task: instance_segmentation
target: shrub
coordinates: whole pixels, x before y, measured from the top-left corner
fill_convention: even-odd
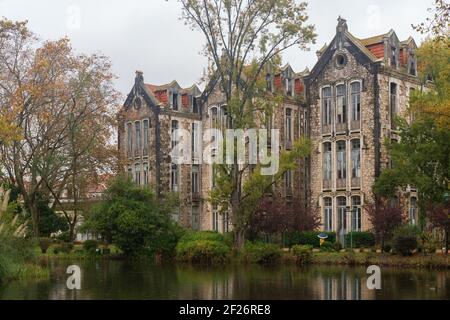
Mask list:
[[[247,262],[263,264],[271,264],[275,263],[279,261],[282,255],[282,251],[280,247],[276,245],[272,244],[262,243],[258,242],[254,243],[250,242],[247,242],[244,247],[242,254],[243,257]]]
[[[408,256],[412,255],[413,251],[418,248],[418,236],[420,232],[418,228],[414,226],[405,225],[400,227],[394,231],[393,238],[393,242],[394,250],[404,256]]]
[[[5,282],[8,280],[16,278],[20,276],[19,272],[26,264],[35,262],[35,257],[32,244],[28,240],[5,236],[0,236],[0,282]]]
[[[390,243],[386,243],[383,247],[382,250],[383,252],[390,253],[392,250],[392,245]]]
[[[230,252],[230,248],[224,243],[219,241],[209,240],[205,240],[182,241],[179,242],[176,248],[177,259],[183,261],[195,263],[212,263],[221,262],[226,261]]]
[[[346,246],[349,247],[351,246],[351,242],[353,242],[353,247],[356,248],[366,248],[373,247],[375,244],[375,235],[369,232],[351,232],[345,236]]]
[[[41,250],[42,254],[46,254],[49,247],[51,246],[52,240],[51,238],[40,238],[39,241],[39,246]]]
[[[91,254],[95,253],[97,248],[98,248],[98,242],[95,240],[88,240],[83,243],[83,249],[87,252]]]
[[[200,232],[188,231],[180,238],[180,242],[186,242],[202,240],[225,242],[225,237],[224,235],[217,232],[207,231]]]
[[[324,232],[311,231],[309,232],[293,232],[285,234],[285,240],[287,247],[291,247],[294,245],[310,245],[316,248],[320,248],[320,240],[318,237],[318,235]],[[336,233],[332,232],[325,232],[328,236],[327,241],[332,243],[336,243]]]
[[[333,245],[334,250],[338,252],[342,250],[343,249],[341,244],[339,242],[335,242]]]
[[[72,252],[73,248],[74,247],[72,243],[69,243],[65,242],[60,245],[60,251],[66,254],[70,254]]]
[[[356,256],[354,252],[346,252],[343,257],[343,261],[346,265],[350,265],[353,266],[357,264],[357,261]]]
[[[296,245],[292,247],[292,253],[293,255],[296,259],[297,264],[299,264],[303,265],[308,264],[312,262],[313,254],[312,255],[313,247],[308,245],[301,246],[303,245]]]
[[[320,248],[321,251],[324,252],[331,252],[335,251],[333,243],[326,241],[325,241]]]

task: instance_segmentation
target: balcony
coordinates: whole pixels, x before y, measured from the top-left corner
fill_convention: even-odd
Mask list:
[[[351,130],[354,131],[359,131],[361,128],[361,123],[358,119],[358,121],[351,121]]]
[[[323,189],[326,190],[331,190],[332,188],[331,180],[323,180]]]
[[[337,189],[346,189],[346,179],[337,179],[337,183],[336,185]]]
[[[323,125],[322,128],[322,134],[325,135],[331,135],[332,131],[332,126],[330,125]]]
[[[201,201],[201,197],[200,193],[196,192],[194,193],[192,193],[192,201],[193,203],[197,203]]]
[[[346,132],[347,130],[347,123],[337,123],[336,126],[336,132]]]
[[[361,186],[361,178],[357,177],[358,178],[352,178],[352,185],[351,183],[352,188],[360,188]]]

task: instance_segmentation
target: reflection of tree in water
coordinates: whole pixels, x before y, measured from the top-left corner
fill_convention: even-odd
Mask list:
[[[323,266],[314,266],[302,268],[291,266],[265,267],[255,265],[241,266],[198,266],[166,264],[158,266],[146,262],[106,261],[69,261],[51,262],[52,276],[51,280],[38,282],[14,282],[6,286],[0,287],[0,299],[123,299],[208,299],[216,300],[239,299],[267,300],[278,299],[356,300],[381,299],[450,299],[450,271],[435,272],[426,270],[382,269],[382,290],[372,291],[367,289],[366,282],[368,277],[365,267],[357,268]],[[82,272],[82,290],[76,292],[68,290],[66,286],[66,267],[72,264],[80,265]]]

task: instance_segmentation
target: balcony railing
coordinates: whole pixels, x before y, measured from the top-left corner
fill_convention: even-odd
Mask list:
[[[337,189],[345,189],[346,187],[346,179],[337,179],[337,186],[336,184]]]
[[[358,178],[352,178],[352,188],[357,188],[361,187],[361,178],[357,177]]]
[[[330,190],[332,188],[331,181],[332,180],[323,180],[323,189],[328,190]]]

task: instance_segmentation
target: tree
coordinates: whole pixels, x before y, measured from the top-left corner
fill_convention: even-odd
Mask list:
[[[434,8],[429,8],[428,10],[432,15],[432,17],[427,18],[426,22],[423,22],[418,25],[413,25],[413,28],[417,31],[423,34],[427,34],[431,33],[435,37],[443,38],[448,37],[450,21],[450,4],[445,0],[434,0]]]
[[[69,226],[65,218],[60,216],[55,212],[53,208],[50,208],[48,199],[41,195],[39,195],[38,198],[39,223],[39,237],[50,238],[51,234],[56,233],[60,231],[64,232],[69,230]]]
[[[113,114],[118,96],[112,85],[113,76],[110,70],[111,65],[106,57],[97,55],[75,55],[67,38],[54,41],[41,42],[27,27],[26,22],[12,22],[8,20],[0,20],[0,102],[1,114],[11,114],[10,125],[20,132],[20,137],[7,144],[0,144],[0,161],[10,182],[19,188],[32,219],[34,237],[39,236],[39,220],[38,195],[51,195],[58,199],[58,195],[68,182],[82,170],[85,174],[89,173],[86,162],[82,165],[78,164],[85,155],[91,155],[102,145],[110,145],[103,130],[97,131],[100,127],[92,124],[109,125],[104,119]]]
[[[430,222],[432,227],[443,231],[444,235],[444,248],[447,255],[449,248],[449,243],[450,221],[450,203],[447,199],[447,202],[442,204],[432,205],[426,208],[427,216]]]
[[[438,125],[450,131],[450,37],[441,39],[436,38],[426,40],[420,47],[417,52],[418,58],[418,65],[419,75],[423,83],[427,87],[426,90],[416,90],[411,98],[410,105],[412,114],[416,117],[423,115],[431,117],[435,120]],[[432,82],[429,81],[431,78]]]
[[[234,128],[244,130],[256,127],[256,124],[264,123],[282,101],[279,96],[266,93],[263,73],[269,64],[278,65],[280,53],[291,47],[298,46],[303,49],[315,41],[314,26],[306,24],[308,17],[306,13],[307,4],[291,0],[232,1],[226,0],[180,0],[183,8],[183,20],[193,28],[202,31],[206,41],[204,52],[211,62],[211,69],[210,83],[219,88],[224,95],[228,117]],[[283,163],[277,175],[270,177],[261,175],[261,165],[252,171],[249,167],[239,165],[236,155],[232,165],[217,165],[218,171],[217,187],[211,195],[211,202],[219,207],[223,213],[231,212],[237,247],[242,247],[245,241],[245,234],[258,203],[268,189],[282,177],[286,171],[292,169],[297,159],[307,156],[311,145],[304,140],[296,144],[292,153],[296,156],[284,156],[284,160],[291,160],[291,163]],[[244,182],[244,176],[250,177]]]
[[[82,229],[101,235],[103,239],[109,243],[115,243],[125,254],[129,256],[141,254],[148,254],[167,255],[172,254],[178,240],[179,234],[179,229],[170,218],[173,207],[169,200],[159,200],[150,189],[142,188],[134,184],[132,181],[119,177],[111,183],[104,194],[102,202],[93,208]]]
[[[377,197],[374,203],[364,206],[364,210],[365,210],[368,216],[370,222],[373,227],[373,230],[377,238],[377,241],[380,243],[382,248],[384,248],[385,242],[387,240],[390,238],[394,230],[402,224],[404,219],[402,209],[400,206],[392,204],[385,200],[381,198]]]
[[[297,231],[299,232],[316,230],[320,225],[320,217],[317,212],[308,208],[296,205],[300,203],[300,199],[294,198],[288,201],[280,197],[265,196],[260,202],[255,213],[252,217],[250,223],[249,233],[256,235],[259,233],[272,234]]]

